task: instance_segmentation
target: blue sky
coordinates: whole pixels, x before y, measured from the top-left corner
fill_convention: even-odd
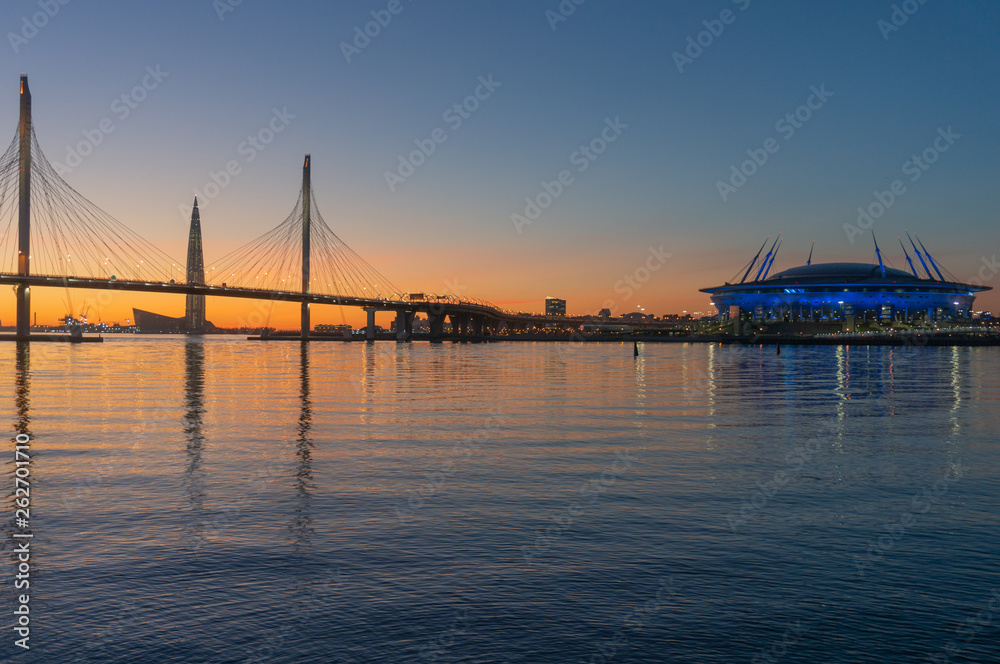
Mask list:
[[[844,228],[898,179],[905,188],[874,224],[884,251],[897,267],[906,267],[894,237],[909,227],[958,278],[969,278],[1000,249],[998,87],[1000,5],[990,2],[865,2],[809,3],[716,0],[696,2],[575,2],[533,1],[434,2],[430,0],[307,2],[181,0],[169,3],[68,0],[39,30],[24,29],[48,2],[9,0],[0,11],[4,35],[0,119],[16,130],[18,74],[29,74],[36,130],[48,159],[59,163],[107,118],[115,126],[64,178],[99,206],[180,259],[186,251],[185,207],[199,189],[208,263],[284,220],[296,200],[303,153],[312,153],[314,186],[322,215],[340,236],[393,281],[409,290],[442,291],[459,283],[464,294],[537,311],[546,295],[564,295],[572,313],[590,313],[612,300],[618,312],[708,310],[707,297],[696,288],[721,284],[749,259],[766,236],[782,232],[785,242],[774,269],[801,264],[816,239],[815,262],[873,259],[869,237],[850,238]],[[565,170],[573,181],[519,233],[512,219]],[[390,188],[385,177],[438,128],[445,137],[404,182]],[[769,140],[774,153],[723,200],[718,186]],[[651,248],[671,256],[632,294],[615,285],[644,265]],[[392,19],[348,59],[343,52],[374,13]],[[599,138],[610,121],[620,129],[581,173],[578,149]],[[778,122],[808,103],[814,89],[825,93],[792,132]],[[927,149],[937,159],[913,181],[904,164]],[[261,151],[244,142],[275,121],[282,128]],[[458,127],[444,113],[475,93],[481,94]],[[232,160],[240,171],[220,191],[205,187]],[[125,118],[120,100],[145,80],[149,86]],[[952,136],[944,152],[933,147],[940,131]],[[1000,298],[986,294],[979,303],[1000,310]],[[694,56],[679,69],[675,52]]]

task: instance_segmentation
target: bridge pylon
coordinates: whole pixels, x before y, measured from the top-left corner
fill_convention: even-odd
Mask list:
[[[311,192],[310,155],[306,153],[303,169],[302,202],[303,211],[302,228],[302,292],[307,295],[310,291],[310,251],[311,227],[310,214]],[[301,303],[301,340],[308,340],[310,335],[310,304],[307,300]]]
[[[32,122],[31,117],[31,98],[27,76],[22,74],[20,78],[19,159],[19,213],[18,236],[18,276],[28,276],[30,265],[30,181],[32,164],[31,153]],[[27,284],[21,283],[16,286],[16,334],[18,338],[28,338],[30,331],[30,289]]]

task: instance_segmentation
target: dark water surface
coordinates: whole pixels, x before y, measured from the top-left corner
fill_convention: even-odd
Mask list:
[[[773,347],[649,344],[635,360],[630,346],[605,344],[254,343],[232,338],[111,337],[102,345],[0,345],[5,379],[0,389],[8,423],[2,646],[4,662],[295,662],[867,662],[1000,661],[1000,352],[993,348],[785,347],[777,357]],[[21,430],[31,438],[30,652],[14,646],[15,572],[14,435]]]

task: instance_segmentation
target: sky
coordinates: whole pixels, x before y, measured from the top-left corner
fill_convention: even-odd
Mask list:
[[[73,188],[171,256],[184,260],[191,201],[199,193],[207,265],[282,222],[297,201],[304,153],[311,153],[313,189],[323,218],[344,241],[403,291],[447,292],[525,311],[542,311],[545,296],[564,297],[568,313],[713,312],[704,289],[732,279],[768,236],[783,235],[773,272],[803,264],[815,240],[813,262],[874,261],[871,223],[889,264],[907,268],[895,237],[912,230],[956,278],[1000,286],[998,208],[1000,5],[994,2],[844,0],[836,3],[767,2],[763,0],[636,1],[584,0],[353,0],[282,3],[264,0],[178,0],[168,3],[66,0],[7,0],[0,10],[0,124],[17,131],[19,74],[30,77],[35,130],[43,150]],[[91,305],[90,317],[124,322],[134,306],[181,316],[183,296],[69,294],[75,310]],[[233,325],[261,308],[252,302],[208,300],[208,318],[218,325]],[[33,291],[39,322],[53,321],[67,311],[67,293]],[[312,322],[361,322],[360,312],[317,307]],[[271,325],[295,327],[298,307],[283,304],[269,312]],[[0,298],[0,323],[13,320],[14,297]],[[1000,310],[1000,294],[980,295],[976,308]],[[234,161],[236,175],[219,176]],[[87,156],[72,157],[82,141]]]

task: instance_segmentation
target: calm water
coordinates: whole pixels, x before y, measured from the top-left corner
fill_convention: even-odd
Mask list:
[[[20,430],[31,435],[31,651],[14,647],[14,453],[8,450],[2,657],[19,662],[359,662],[883,662],[1000,661],[1000,409],[1000,351],[988,348],[787,348],[649,344],[635,360],[628,345],[531,344],[251,343],[239,339],[110,338],[102,345],[0,345],[6,380],[0,387],[11,439]]]

